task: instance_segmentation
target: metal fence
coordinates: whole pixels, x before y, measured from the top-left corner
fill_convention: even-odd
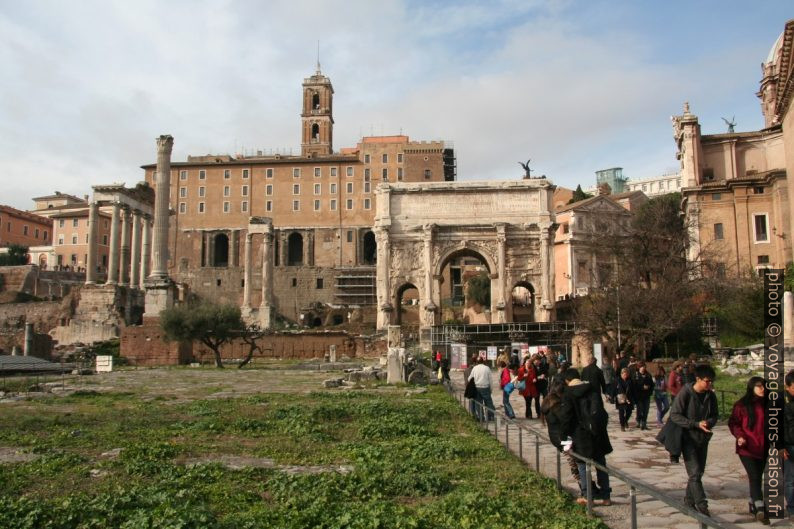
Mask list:
[[[541,474],[541,448],[552,449],[556,455],[556,484],[562,491],[561,453],[551,442],[546,433],[530,426],[513,422],[502,412],[485,408],[483,403],[465,398],[462,391],[457,391],[449,385],[445,385],[449,393],[488,431],[492,430],[495,437],[499,439],[499,422],[504,432],[505,447],[510,451],[510,429],[517,429],[518,456],[521,460],[529,463],[533,454],[523,457],[527,438],[530,443],[530,450],[534,449],[534,469]],[[691,508],[664,492],[647,483],[630,476],[625,472],[611,466],[603,466],[571,450],[567,452],[577,459],[586,463],[586,475],[590,476],[593,468],[601,470],[626,484],[629,492],[630,514],[631,529],[637,529],[637,494],[642,493],[662,502],[697,521],[701,528],[736,528],[735,524],[719,522]],[[587,478],[587,514],[593,516],[593,499],[592,480]],[[495,420],[479,420],[492,414]]]

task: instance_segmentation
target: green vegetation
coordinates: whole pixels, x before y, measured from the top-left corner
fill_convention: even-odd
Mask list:
[[[0,266],[6,266],[23,265],[28,264],[29,259],[28,248],[24,246],[14,244],[8,245],[8,252],[4,254],[0,254]]]
[[[162,328],[167,340],[178,341],[197,341],[205,345],[213,351],[217,368],[223,368],[220,350],[222,346],[232,340],[245,326],[242,320],[240,308],[235,305],[221,305],[206,301],[198,301],[174,306],[162,312],[160,319]]]
[[[467,281],[466,295],[468,299],[484,307],[490,307],[490,291],[491,283],[488,274],[484,273],[480,273]]]
[[[581,185],[577,185],[577,187],[572,194],[572,198],[568,201],[568,205],[590,198],[592,198],[593,195],[587,193],[582,190]]]
[[[303,394],[255,394],[233,399],[210,398],[185,402],[157,398],[145,400],[139,394],[82,392],[71,396],[16,403],[0,407],[0,446],[22,448],[35,457],[31,461],[0,464],[0,528],[52,527],[293,528],[417,528],[444,527],[483,528],[511,526],[547,528],[604,528],[599,519],[591,519],[549,480],[530,471],[473,422],[441,388],[433,387],[428,393],[416,395],[326,391]],[[232,469],[222,464],[222,456],[250,462]]]

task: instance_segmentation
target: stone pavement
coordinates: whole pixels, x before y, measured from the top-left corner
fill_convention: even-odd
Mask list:
[[[614,452],[606,457],[608,466],[621,470],[633,477],[664,492],[683,503],[687,477],[683,462],[674,465],[669,462],[669,455],[654,438],[659,430],[655,425],[655,406],[652,401],[649,416],[654,424],[644,431],[634,427],[634,415],[630,422],[632,429],[621,433],[615,406],[604,402],[609,415],[609,433]],[[734,440],[725,422],[721,421],[716,427],[709,448],[706,470],[703,481],[713,519],[726,527],[737,527],[752,529],[765,527],[748,514],[749,492],[746,474],[734,449]],[[514,392],[510,400],[518,419],[507,423],[501,420],[488,423],[491,432],[497,431],[497,438],[514,453],[522,457],[531,469],[535,469],[536,453],[534,437],[525,431],[519,434],[517,426],[528,427],[547,435],[547,431],[538,419],[530,420],[523,419],[525,409],[524,398]],[[695,529],[701,526],[698,521],[645,494],[637,493],[637,527],[659,529]],[[593,508],[595,512],[611,529],[631,529],[629,487],[616,478],[610,477],[613,506]],[[556,481],[557,471],[556,450],[541,438],[539,454],[541,472]],[[579,495],[578,485],[571,475],[566,458],[561,457],[561,474],[563,487],[575,497]],[[496,371],[492,375],[493,400],[499,414],[502,410],[502,396]],[[464,387],[462,372],[452,372],[451,376],[455,390],[462,393]],[[771,527],[794,527],[790,520],[772,520]]]

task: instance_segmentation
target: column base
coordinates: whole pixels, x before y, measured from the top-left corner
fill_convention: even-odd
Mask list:
[[[175,297],[175,286],[173,282],[168,279],[164,281],[147,279],[145,283],[145,308],[144,317],[149,318],[159,318],[161,312],[173,306]]]
[[[275,322],[275,314],[274,307],[270,305],[264,305],[264,304],[259,307],[258,321],[259,325],[262,329],[271,329]]]

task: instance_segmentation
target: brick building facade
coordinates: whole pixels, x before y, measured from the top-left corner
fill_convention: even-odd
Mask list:
[[[349,308],[374,304],[376,244],[372,229],[375,213],[375,187],[381,182],[424,182],[455,181],[456,173],[454,150],[442,141],[417,142],[404,135],[362,138],[356,146],[333,151],[333,88],[329,79],[319,71],[303,81],[301,155],[220,155],[188,156],[185,162],[171,162],[171,210],[169,246],[169,274],[178,282],[186,283],[192,292],[208,299],[241,305],[242,301],[244,245],[250,217],[271,217],[274,230],[274,299],[277,311],[288,319],[311,325],[339,322],[350,314]],[[146,181],[154,186],[155,164],[143,166]],[[259,296],[261,275],[253,271],[253,296]],[[252,250],[256,256],[262,253],[257,240]],[[262,300],[251,299],[253,306]]]

